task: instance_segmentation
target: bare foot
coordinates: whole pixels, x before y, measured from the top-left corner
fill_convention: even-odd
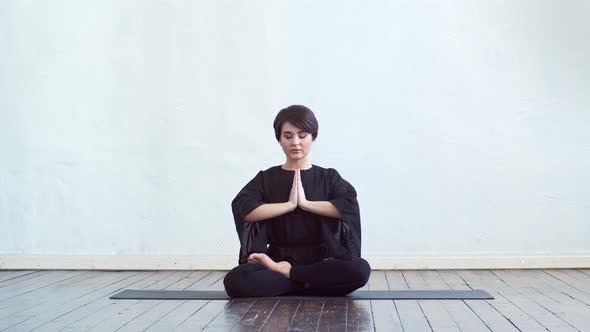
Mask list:
[[[284,261],[276,262],[269,257],[269,256],[264,253],[252,253],[248,258],[248,262],[257,263],[261,264],[268,269],[272,271],[278,272],[287,278],[291,277],[290,276],[291,265],[288,261]]]

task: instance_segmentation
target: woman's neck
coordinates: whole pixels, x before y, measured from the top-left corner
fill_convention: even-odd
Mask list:
[[[304,170],[308,169],[312,167],[312,164],[306,159],[304,160],[287,160],[282,166],[282,168],[288,170],[292,170],[299,169]]]

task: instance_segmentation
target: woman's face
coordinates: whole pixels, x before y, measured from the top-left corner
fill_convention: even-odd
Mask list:
[[[288,159],[297,160],[305,159],[311,150],[312,142],[312,134],[303,131],[289,122],[285,122],[282,126],[280,140],[280,144],[284,152]]]

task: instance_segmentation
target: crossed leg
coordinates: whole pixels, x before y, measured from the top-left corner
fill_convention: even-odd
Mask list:
[[[359,257],[355,257],[350,260],[334,259],[327,259],[308,265],[298,265],[292,266],[287,261],[275,262],[265,254],[256,254],[250,255],[248,264],[239,265],[227,273],[224,279],[224,285],[229,297],[256,297],[275,296],[291,294],[320,295],[345,295],[365,285],[370,275],[370,267],[367,261]]]

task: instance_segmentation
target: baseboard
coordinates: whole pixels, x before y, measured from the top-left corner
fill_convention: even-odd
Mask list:
[[[80,269],[101,270],[228,270],[237,265],[237,257],[233,255],[62,255],[0,254],[0,270],[43,269],[57,269],[76,270]],[[390,256],[386,255],[376,256],[368,255],[364,257],[370,264],[373,269],[397,270],[420,269],[527,269],[550,268],[590,268],[590,253],[586,254],[558,255],[473,254],[469,255],[442,255]]]
[[[503,254],[443,255],[405,256],[373,256],[366,259],[370,262],[372,269],[392,269],[396,270],[415,269],[529,269],[572,268],[590,268],[590,253],[588,254],[556,255],[529,255]]]
[[[13,254],[11,255],[0,255],[0,269],[57,269],[112,270],[228,270],[237,264],[237,255],[122,255],[19,255]]]

